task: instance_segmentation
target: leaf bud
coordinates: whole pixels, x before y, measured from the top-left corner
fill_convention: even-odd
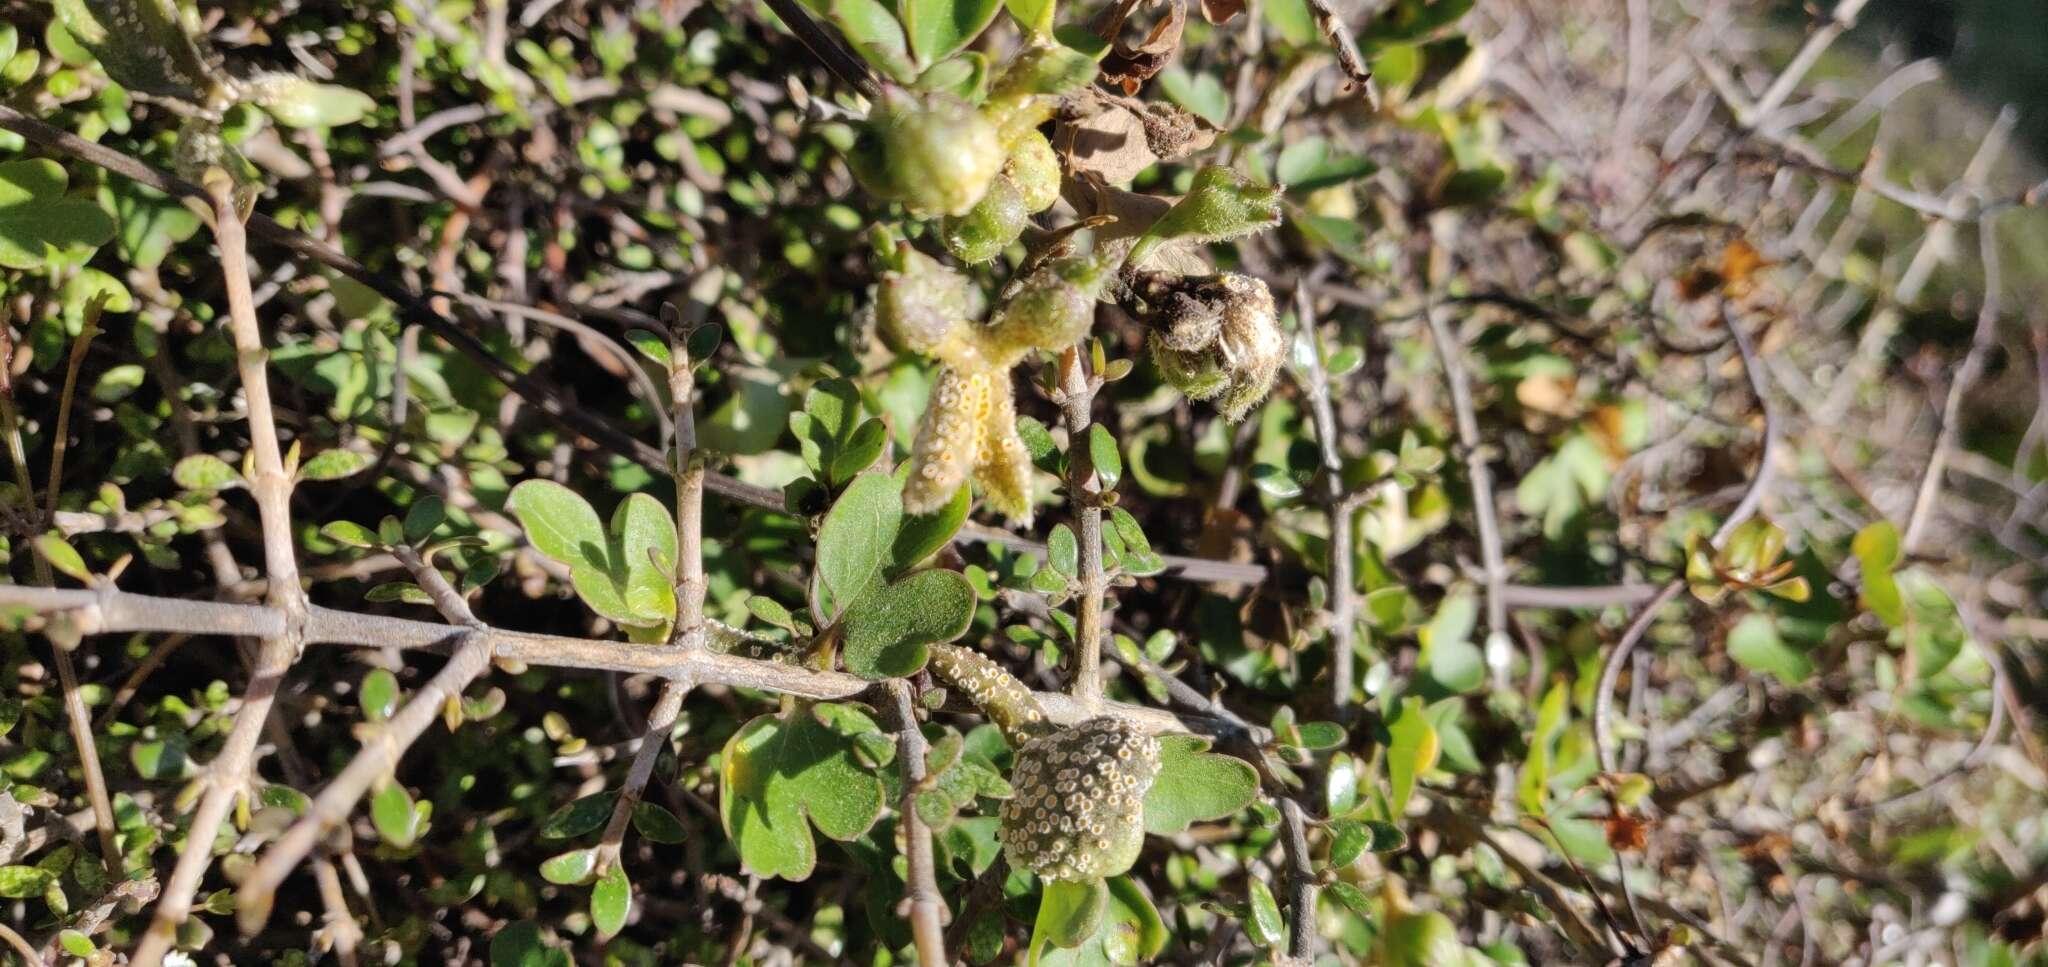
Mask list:
[[[959,99],[938,92],[916,95],[889,88],[875,106],[849,160],[857,176],[868,190],[884,199],[901,203],[920,215],[964,215],[978,203],[1004,164],[1007,155],[998,125]]]

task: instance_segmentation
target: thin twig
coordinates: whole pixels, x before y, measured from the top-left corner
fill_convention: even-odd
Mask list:
[[[248,873],[237,890],[237,919],[245,934],[254,934],[268,918],[277,887],[329,831],[345,823],[359,800],[375,785],[388,781],[401,756],[438,720],[445,702],[460,696],[464,689],[491,666],[494,637],[442,574],[408,545],[391,548],[449,623],[463,629],[453,657],[372,736],[349,763],[310,804],[302,817],[283,833]]]
[[[677,487],[675,512],[678,558],[673,590],[677,603],[677,618],[672,641],[683,648],[701,648],[703,640],[703,609],[706,586],[702,557],[702,522],[705,467],[702,455],[695,452],[694,377],[696,361],[688,355],[687,334],[678,325],[670,333],[671,365],[669,383],[673,414],[667,425]],[[680,677],[667,683],[648,719],[641,742],[597,849],[600,873],[617,860],[627,822],[639,804],[693,681]]]
[[[1331,641],[1330,696],[1333,716],[1342,724],[1350,723],[1354,682],[1357,594],[1354,573],[1354,523],[1358,510],[1346,499],[1339,430],[1331,399],[1330,381],[1322,359],[1322,347],[1307,282],[1304,278],[1295,287],[1294,298],[1299,337],[1311,341],[1312,351],[1301,355],[1310,361],[1307,373],[1296,372],[1309,401],[1322,465],[1321,472],[1329,532],[1327,567],[1330,585],[1329,612]]]
[[[826,30],[795,0],[766,0],[767,5],[805,47],[832,73],[870,99],[880,97],[880,87],[865,63],[848,51],[833,34]]]
[[[1738,320],[1723,316],[1738,351],[1744,372],[1763,418],[1763,440],[1757,468],[1738,504],[1713,535],[1711,545],[1718,549],[1733,531],[1755,514],[1770,484],[1779,443],[1776,416],[1768,395],[1764,372],[1756,357],[1751,339]],[[1594,737],[1602,769],[1611,772],[1617,768],[1611,721],[1614,689],[1630,653],[1654,622],[1659,611],[1682,592],[1686,581],[1682,577],[1673,579],[1639,609],[1605,659],[1595,694]]]
[[[903,791],[898,810],[903,833],[906,864],[906,894],[903,903],[922,967],[946,967],[950,962],[947,956],[944,929],[949,912],[938,890],[931,831],[917,812],[916,803],[926,781],[927,744],[917,722],[910,686],[900,679],[887,684],[897,731],[897,757],[903,780]]]
[[[2000,314],[2002,279],[1995,219],[1987,219],[1976,225],[1984,278],[1984,292],[1970,348],[1952,381],[1940,417],[1941,422],[1931,457],[1921,476],[1913,505],[1902,532],[1901,554],[1910,559],[1921,546],[1935,502],[1942,489],[1944,474],[1960,430],[1961,406],[1964,398],[1982,377],[1990,355],[1997,345],[1997,326]]]
[[[1291,798],[1283,797],[1279,800],[1283,828],[1282,845],[1288,860],[1289,914],[1289,959],[1300,964],[1312,964],[1320,934],[1317,926],[1317,902],[1319,886],[1305,832],[1307,822],[1300,804]]]
[[[1090,443],[1092,404],[1099,384],[1088,370],[1081,346],[1064,350],[1058,362],[1063,420],[1068,436],[1067,489],[1078,541],[1074,664],[1068,690],[1085,707],[1095,708],[1102,702],[1101,646],[1104,629],[1103,612],[1107,581],[1102,562],[1102,484],[1093,466]]]
[[[1469,380],[1463,362],[1463,344],[1456,338],[1443,312],[1433,306],[1425,312],[1451,397],[1463,460],[1470,486],[1481,546],[1488,633],[1487,658],[1492,660],[1495,641],[1510,641],[1507,617],[1508,606],[1502,588],[1506,575],[1491,466],[1481,440]],[[1508,662],[1494,663],[1495,687],[1507,687]]]
[[[1868,0],[1841,0],[1826,22],[1813,31],[1797,53],[1753,107],[1748,118],[1739,120],[1747,126],[1763,125],[1783,104],[1835,40],[1854,26]]]
[[[537,666],[653,675],[826,701],[871,699],[875,684],[848,673],[814,671],[793,665],[674,645],[649,645],[489,628],[486,633],[497,656]],[[0,607],[19,606],[41,617],[24,629],[33,632],[63,624],[79,635],[139,632],[174,632],[198,635],[265,637],[282,634],[287,619],[281,610],[268,606],[190,600],[129,593],[109,588],[90,590],[0,585]],[[337,645],[386,649],[448,651],[465,637],[444,624],[311,606],[302,624],[306,645]],[[1152,733],[1189,733],[1227,738],[1244,733],[1237,725],[1201,715],[1178,715],[1166,710],[1110,701],[1093,711],[1063,692],[1039,692],[1034,694],[1054,724],[1073,724],[1099,714],[1117,715]],[[706,634],[715,637],[741,634],[707,620]]]
[[[1380,95],[1370,66],[1361,56],[1349,27],[1328,0],[1306,0],[1319,29],[1335,48],[1337,61],[1351,82],[1362,90],[1371,109],[1378,110],[1381,105]]]
[[[82,775],[95,820],[102,861],[110,877],[117,881],[124,879],[123,862],[115,837],[114,815],[89,711],[85,703],[71,652],[78,641],[51,637],[53,663],[58,671],[68,730],[80,755]],[[54,517],[61,485],[64,450],[69,433],[68,426],[79,371],[89,345],[98,332],[99,301],[95,300],[87,309],[84,326],[73,345],[66,372],[52,444],[51,465],[44,516]],[[0,372],[0,432],[4,432],[18,482],[22,506],[33,518],[34,490],[13,398],[12,376]],[[54,586],[54,575],[48,562],[39,554],[31,555],[37,581],[44,586]]]
[[[246,406],[254,475],[247,485],[258,506],[264,552],[268,605],[282,618],[279,628],[260,642],[249,685],[222,750],[208,769],[207,789],[193,818],[182,852],[158,903],[150,925],[130,959],[137,967],[156,967],[170,949],[178,929],[190,914],[192,899],[212,861],[216,834],[236,799],[246,794],[254,770],[256,749],[285,674],[302,649],[301,633],[308,607],[300,584],[291,524],[290,496],[294,482],[284,465],[267,379],[267,356],[254,307],[244,227],[234,199],[234,188],[226,173],[214,168],[209,174],[214,232],[220,251],[232,332]]]

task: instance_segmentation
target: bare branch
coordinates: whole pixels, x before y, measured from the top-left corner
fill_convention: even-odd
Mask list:
[[[1463,345],[1456,337],[1441,310],[1431,306],[1425,313],[1452,400],[1460,446],[1471,491],[1481,546],[1488,633],[1487,653],[1490,662],[1496,641],[1508,642],[1507,601],[1501,589],[1506,576],[1491,466],[1481,441],[1469,381],[1463,362]],[[1496,687],[1505,687],[1508,668],[1506,662],[1493,667]]]
[[[245,934],[254,934],[268,918],[276,890],[327,833],[345,823],[357,803],[374,786],[386,781],[402,756],[440,716],[442,707],[490,667],[494,638],[446,579],[410,547],[400,546],[392,549],[450,622],[464,629],[450,661],[370,738],[350,762],[311,803],[302,817],[286,830],[248,873],[237,890],[238,921]]]
[[[267,358],[253,300],[244,227],[231,180],[217,168],[208,176],[214,232],[220,251],[232,332],[246,405],[254,471],[248,487],[258,506],[264,550],[268,605],[281,618],[277,632],[262,639],[242,706],[216,760],[208,767],[207,790],[196,811],[182,852],[158,903],[150,925],[130,960],[140,967],[156,967],[170,949],[178,928],[190,914],[192,899],[212,861],[216,834],[238,796],[246,795],[254,768],[256,749],[285,673],[300,654],[307,604],[299,579],[289,502],[294,481],[284,463],[268,386]]]
[[[492,628],[487,633],[496,656],[538,666],[647,674],[821,700],[867,700],[873,696],[873,683],[846,673],[818,671],[710,650],[548,635]],[[82,590],[0,585],[0,608],[19,607],[42,616],[29,622],[32,632],[66,624],[79,635],[147,631],[238,636],[273,636],[286,626],[283,612],[269,606],[187,601],[111,590]],[[465,637],[442,624],[312,606],[307,611],[303,634],[305,644],[448,651]],[[1152,733],[1190,733],[1225,737],[1242,732],[1229,724],[1197,715],[1180,716],[1165,710],[1110,701],[1094,712],[1068,694],[1036,693],[1051,722],[1069,725],[1106,712],[1127,719]],[[743,634],[707,621],[706,635],[720,639]]]
[[[1289,960],[1299,964],[1312,964],[1320,934],[1317,925],[1317,903],[1319,886],[1305,832],[1307,822],[1300,804],[1290,797],[1282,797],[1279,802],[1282,815],[1282,845],[1288,861],[1289,913]]]
[[[1333,713],[1340,723],[1349,724],[1354,680],[1357,609],[1356,579],[1353,573],[1355,507],[1347,498],[1344,485],[1339,429],[1330,397],[1330,383],[1324,364],[1308,282],[1302,279],[1295,287],[1294,298],[1299,337],[1311,340],[1315,350],[1301,355],[1311,360],[1308,373],[1296,373],[1309,400],[1319,450],[1329,532],[1328,567],[1330,585],[1331,699]]]
[[[1757,359],[1751,339],[1738,320],[1723,317],[1739,353],[1744,373],[1763,416],[1763,441],[1757,467],[1741,499],[1709,542],[1718,549],[1736,529],[1755,514],[1770,484],[1780,439],[1775,413],[1768,395],[1764,372]],[[1686,585],[1682,577],[1671,580],[1640,608],[1604,660],[1595,696],[1594,737],[1602,769],[1610,772],[1618,769],[1611,724],[1614,691],[1629,654],[1654,622],[1659,611],[1679,595]]]
[[[1097,387],[1096,374],[1088,373],[1081,346],[1064,350],[1058,361],[1062,413],[1067,435],[1067,492],[1075,517],[1075,531],[1078,538],[1075,647],[1070,692],[1084,707],[1098,707],[1102,700],[1101,645],[1104,631],[1103,612],[1107,581],[1102,562],[1102,489],[1090,452],[1091,410]]]
[[[916,803],[926,780],[927,744],[918,726],[909,685],[898,679],[887,684],[898,733],[897,757],[903,780],[903,795],[898,805],[899,821],[903,830],[907,868],[905,906],[922,967],[946,967],[950,962],[946,954],[944,928],[949,912],[938,890],[931,832],[917,812]]]

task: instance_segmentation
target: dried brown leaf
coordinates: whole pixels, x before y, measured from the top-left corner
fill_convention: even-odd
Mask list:
[[[1204,19],[1211,24],[1219,25],[1227,23],[1243,13],[1247,7],[1245,0],[1201,0],[1201,9]]]
[[[1133,45],[1120,39],[1125,22],[1137,4],[1127,0],[1107,10],[1096,26],[1097,35],[1112,42],[1111,52],[1101,61],[1101,79],[1119,85],[1127,96],[1135,94],[1142,84],[1167,66],[1180,43],[1186,20],[1185,0],[1166,0],[1168,8],[1164,17],[1152,26],[1141,41]]]

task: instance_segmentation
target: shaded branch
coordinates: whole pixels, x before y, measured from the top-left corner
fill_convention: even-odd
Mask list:
[[[1743,371],[1763,416],[1763,441],[1757,468],[1739,502],[1710,539],[1713,547],[1720,548],[1735,529],[1755,514],[1770,483],[1780,440],[1775,413],[1768,396],[1764,373],[1757,359],[1751,339],[1737,319],[1723,317],[1739,353]],[[1639,609],[1604,660],[1596,692],[1593,725],[1595,743],[1603,771],[1617,770],[1611,723],[1614,690],[1630,653],[1655,621],[1659,611],[1679,595],[1687,584],[1682,576],[1667,583]]]
[[[943,929],[949,912],[938,890],[931,831],[916,811],[916,801],[926,782],[927,743],[918,726],[909,684],[896,679],[887,685],[897,729],[897,757],[903,781],[903,794],[898,806],[899,822],[902,826],[906,864],[906,895],[898,914],[907,916],[922,967],[945,967],[949,962]]]
[[[674,681],[686,677],[698,684],[736,687],[817,700],[872,700],[875,684],[847,673],[808,670],[797,666],[675,645],[651,645],[486,628],[480,633],[491,641],[494,656],[538,666],[653,675]],[[182,600],[104,589],[86,590],[0,585],[0,609],[21,608],[40,616],[28,622],[30,631],[55,630],[58,624],[77,634],[156,632],[237,636],[275,636],[286,625],[284,612],[270,606]],[[303,626],[303,641],[309,645],[336,645],[445,652],[457,646],[470,633],[432,622],[309,606]],[[1096,713],[1062,692],[1039,692],[1037,697],[1052,722],[1069,725],[1106,712],[1126,719],[1153,733],[1190,733],[1227,738],[1242,731],[1213,718],[1109,701]],[[733,641],[742,633],[706,622],[707,635],[714,640]]]
[[[247,486],[258,507],[269,607],[280,615],[277,629],[260,640],[251,679],[222,750],[209,767],[205,791],[172,874],[164,888],[149,927],[130,959],[139,967],[156,967],[170,950],[178,929],[190,914],[193,897],[212,862],[217,832],[237,798],[248,794],[258,746],[284,676],[303,648],[302,628],[308,605],[299,581],[290,499],[294,480],[284,464],[267,379],[267,356],[255,310],[247,253],[247,238],[230,177],[216,167],[208,175],[213,228],[220,252],[229,320],[246,407],[254,474]]]

